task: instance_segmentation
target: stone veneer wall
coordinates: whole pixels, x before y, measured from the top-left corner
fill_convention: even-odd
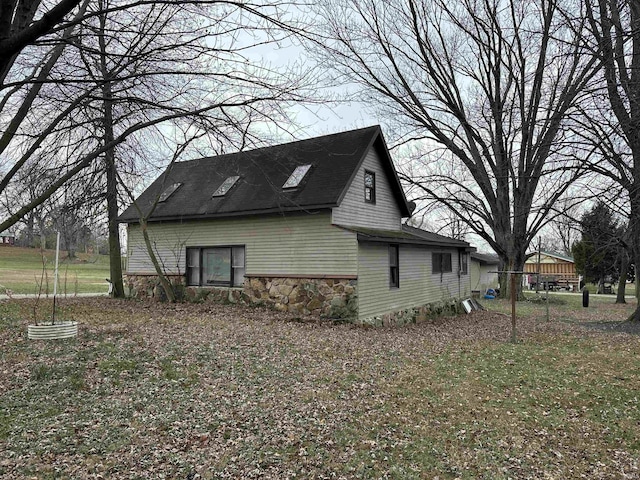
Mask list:
[[[354,321],[357,317],[357,281],[353,279],[266,277],[247,277],[242,288],[214,287],[185,287],[185,297],[190,300],[201,300],[218,302],[263,304],[273,306],[276,310],[290,312],[296,314],[309,314]],[[128,275],[125,280],[130,290],[130,295],[136,298],[152,298],[161,299],[165,296],[156,275]],[[167,276],[174,285],[184,285],[185,280],[184,276]]]
[[[125,287],[129,287],[129,296],[136,298],[147,298],[164,299],[164,293],[157,275],[125,275],[124,279]],[[167,275],[168,280],[174,285],[185,285],[185,277],[182,275]]]
[[[462,313],[461,299],[453,298],[363,319],[357,319],[357,281],[353,279],[327,279],[272,277],[251,277],[245,279],[243,288],[211,287],[186,287],[185,292],[186,299],[218,302],[263,304],[273,306],[276,310],[290,312],[296,314],[309,314],[346,320],[359,324],[373,326],[383,326],[402,325],[410,323],[420,323],[441,315]],[[130,275],[125,277],[125,283],[130,287],[130,295],[137,298],[164,298],[164,293],[156,275]],[[184,285],[185,277],[177,276],[167,276],[174,285]]]
[[[464,311],[460,299],[452,298],[449,299],[400,310],[381,315],[358,320],[356,323],[363,325],[376,326],[397,326],[412,323],[422,323],[439,316],[443,315],[460,313]]]
[[[279,311],[286,311],[298,314],[306,314],[321,315],[326,317],[353,320],[357,319],[357,281],[352,279],[310,278],[265,277],[253,277],[245,279],[244,290],[251,302],[269,304]]]

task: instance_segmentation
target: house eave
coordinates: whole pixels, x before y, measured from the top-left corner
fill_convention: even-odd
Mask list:
[[[382,243],[389,244],[387,243],[403,244],[424,246],[431,247],[453,249],[460,249],[466,252],[471,252],[475,251],[475,247],[458,245],[441,242],[435,242],[418,239],[410,239],[398,237],[375,237],[362,234],[357,234],[357,238],[358,242],[367,243]]]
[[[154,216],[148,219],[148,223],[203,220],[209,220],[221,218],[229,218],[266,215],[281,215],[289,213],[313,214],[324,210],[328,210],[337,206],[336,204],[326,204],[322,205],[313,205],[301,207],[300,206],[284,207],[265,209],[228,212],[222,212],[208,213],[200,215],[160,216]],[[135,224],[139,223],[140,219],[129,217],[124,219],[121,215],[118,219],[118,223]]]
[[[360,227],[356,227],[345,225],[333,224],[337,227],[351,232],[356,233],[358,242],[369,243],[383,243],[408,244],[440,248],[457,249],[472,252],[477,250],[466,242],[456,240],[448,241],[441,241],[422,238],[402,230],[397,231],[389,230],[379,230],[367,229]]]

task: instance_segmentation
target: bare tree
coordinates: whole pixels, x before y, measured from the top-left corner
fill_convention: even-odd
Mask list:
[[[15,189],[19,172],[27,166],[38,151],[50,173],[36,197],[22,204],[0,221],[0,228],[5,229],[18,221],[84,170],[100,171],[108,213],[112,272],[116,295],[123,295],[117,216],[119,205],[116,172],[126,179],[136,178],[142,167],[136,160],[153,157],[149,148],[152,138],[170,150],[172,143],[180,142],[184,124],[208,135],[210,145],[219,150],[231,144],[236,147],[258,138],[267,124],[287,125],[286,108],[291,103],[306,97],[301,92],[308,78],[296,68],[276,69],[249,57],[252,47],[279,42],[294,30],[284,23],[280,0],[255,5],[245,2],[204,1],[182,2],[128,2],[119,0],[80,3],[73,15],[30,48],[40,55],[41,61],[31,64],[25,55],[13,58],[0,99],[0,194]],[[152,167],[160,168],[166,164],[166,157]]]
[[[546,228],[548,239],[546,243],[552,243],[558,246],[557,250],[566,255],[571,256],[572,245],[580,238],[580,218],[582,214],[580,208],[582,203],[577,194],[569,196],[559,200],[553,208],[551,213],[552,217],[550,218]]]
[[[566,123],[582,93],[598,68],[597,62],[585,52],[579,33],[585,21],[577,20],[570,24],[553,0],[464,0],[453,2],[442,0],[333,0],[320,11],[328,27],[317,41],[325,44],[323,60],[347,80],[362,85],[362,97],[374,97],[398,133],[399,144],[412,143],[416,148],[413,171],[403,179],[418,187],[426,200],[436,199],[452,211],[495,250],[500,258],[503,269],[522,270],[527,247],[545,222],[550,209],[579,175],[580,153],[571,146]]]
[[[145,245],[146,251],[157,275],[161,287],[168,302],[175,303],[178,299],[174,287],[168,277],[167,273],[167,269],[162,256],[157,254],[155,247],[155,243],[149,233],[149,220],[153,215],[165,188],[166,181],[170,174],[174,164],[184,152],[187,147],[195,138],[192,137],[177,147],[169,164],[161,179],[161,184],[155,197],[151,200],[151,204],[146,206],[141,206],[136,200],[133,193],[125,181],[115,172],[125,192],[138,214],[138,220]],[[175,256],[177,261],[184,245],[179,245]]]
[[[37,0],[0,0],[0,87],[2,87],[5,79],[12,67],[18,55],[28,46],[35,44],[37,40],[51,33],[57,28],[64,28],[65,19],[83,0],[61,0],[56,2],[44,4]]]
[[[615,118],[615,122],[591,122],[591,127],[595,128],[595,140],[600,149],[603,162],[591,164],[594,170],[612,180],[622,188],[628,196],[629,206],[629,226],[632,256],[636,271],[640,262],[640,137],[638,133],[640,129],[640,2],[628,0],[586,0],[586,12],[596,46],[597,56],[603,67],[606,95],[596,94],[594,104],[598,108],[604,97],[608,102],[608,107]],[[640,322],[640,303],[629,319]],[[610,115],[598,115],[598,120],[607,119]]]

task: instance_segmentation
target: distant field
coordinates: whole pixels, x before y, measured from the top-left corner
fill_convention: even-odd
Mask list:
[[[45,265],[46,265],[44,278],[42,278],[43,260],[40,250],[31,248],[11,247],[2,246],[0,250],[0,294],[5,294],[5,288],[17,294],[36,294],[42,284],[42,294],[53,294],[53,283],[55,263],[55,250],[44,250]],[[91,293],[106,292],[109,288],[105,279],[109,277],[109,256],[78,253],[76,259],[68,260],[66,251],[60,251],[58,293],[72,295],[76,293]]]

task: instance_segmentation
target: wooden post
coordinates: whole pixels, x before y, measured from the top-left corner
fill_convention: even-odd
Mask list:
[[[516,343],[516,282],[516,276],[514,272],[510,272],[511,280],[511,296],[512,318],[512,326],[511,339],[512,343]]]
[[[56,249],[55,263],[54,278],[54,284],[53,301],[52,320],[52,324],[55,324],[56,304],[57,289],[58,277],[59,251],[60,245],[60,231],[57,232]]]
[[[545,305],[546,303],[546,321],[548,322],[550,321],[549,310],[549,297],[548,292],[549,294],[549,287],[547,282]]]
[[[541,237],[539,237],[538,247],[537,264],[537,271],[536,290],[536,294],[539,293],[540,275],[541,252]]]

